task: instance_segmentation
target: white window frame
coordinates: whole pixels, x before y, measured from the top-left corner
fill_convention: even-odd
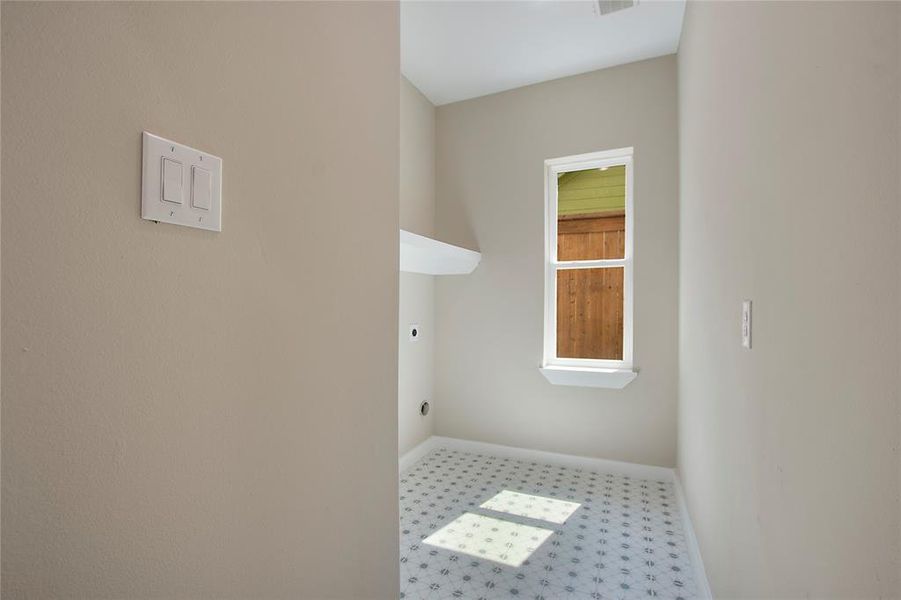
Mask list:
[[[544,341],[542,371],[552,382],[574,385],[593,385],[601,387],[622,387],[634,378],[633,363],[633,288],[634,264],[633,149],[632,147],[545,160],[545,292]],[[558,175],[564,173],[613,166],[625,166],[626,178],[625,221],[625,246],[624,259],[615,259],[570,261],[557,261]],[[557,330],[556,326],[557,270],[577,268],[608,268],[623,267],[623,360],[559,358],[556,352]],[[575,373],[579,384],[555,380],[568,373]],[[594,383],[584,377],[586,373],[608,374]],[[606,386],[605,380],[617,379]]]

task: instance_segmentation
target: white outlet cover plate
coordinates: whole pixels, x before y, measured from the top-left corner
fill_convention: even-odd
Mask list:
[[[751,300],[744,300],[742,303],[742,320],[741,324],[742,346],[747,349],[751,349],[751,337],[752,317],[751,312],[752,308],[752,304]]]
[[[222,158],[155,135],[145,131],[143,137],[142,204],[142,219],[203,229],[217,232],[221,231],[221,190]],[[181,165],[182,190],[180,203],[165,201],[162,194],[163,182],[162,164],[164,159],[175,161]],[[193,190],[194,167],[207,171],[210,175],[210,194],[209,209],[194,207]],[[196,202],[202,205],[206,203]]]

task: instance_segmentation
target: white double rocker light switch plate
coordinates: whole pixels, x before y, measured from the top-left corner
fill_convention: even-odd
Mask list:
[[[143,135],[142,207],[142,218],[149,220],[221,232],[221,184],[222,162],[221,158],[149,133],[145,131]]]

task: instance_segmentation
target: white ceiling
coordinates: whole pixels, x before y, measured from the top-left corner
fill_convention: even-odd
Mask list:
[[[638,6],[599,17],[593,0],[519,0],[515,1],[423,0],[404,0],[401,4],[401,61],[403,74],[436,105],[440,105],[580,73],[674,53],[678,47],[685,5],[685,0],[641,0]]]

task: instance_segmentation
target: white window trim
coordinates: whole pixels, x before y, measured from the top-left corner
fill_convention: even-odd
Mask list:
[[[552,384],[621,388],[634,379],[637,373],[633,368],[633,290],[634,266],[633,147],[612,150],[545,160],[545,282],[544,342],[541,370]],[[572,261],[557,262],[557,175],[561,173],[620,165],[626,166],[625,254],[623,259]],[[557,358],[556,353],[556,298],[557,272],[561,267],[574,268],[622,267],[624,271],[623,293],[624,297],[623,318],[623,360]]]

